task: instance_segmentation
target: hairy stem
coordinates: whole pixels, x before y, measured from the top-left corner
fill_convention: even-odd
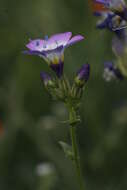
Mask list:
[[[70,119],[69,117],[70,123],[70,132],[72,144],[72,148],[73,158],[74,156],[73,160],[75,167],[78,181],[80,188],[80,190],[84,190],[84,186],[82,176],[80,162],[80,160],[78,148],[76,134],[76,126],[77,122],[78,122],[76,113],[74,109],[72,108],[71,108],[69,113],[70,115]]]

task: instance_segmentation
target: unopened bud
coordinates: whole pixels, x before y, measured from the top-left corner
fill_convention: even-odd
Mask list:
[[[54,86],[54,83],[51,78],[50,75],[44,72],[41,72],[40,75],[42,83],[43,81],[44,86],[49,87]]]
[[[88,81],[90,73],[90,65],[88,64],[84,64],[77,73],[77,76],[75,78],[75,82],[77,86],[82,87],[84,86],[82,85],[86,84],[84,83]]]

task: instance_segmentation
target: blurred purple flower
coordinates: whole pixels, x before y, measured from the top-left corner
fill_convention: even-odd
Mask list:
[[[127,6],[124,0],[96,0],[94,1],[102,4],[111,11],[118,15],[123,19],[127,21]]]
[[[124,31],[126,27],[126,23],[121,17],[117,15],[112,12],[106,12],[108,13],[104,12],[106,13],[100,13],[100,16],[98,16],[102,18],[97,22],[96,28],[97,27],[99,29],[107,29],[116,34],[118,38],[122,38],[120,37],[123,36]]]
[[[127,44],[127,30],[126,32],[127,24],[127,7],[124,1],[125,0],[93,0],[94,4],[97,5],[98,5],[97,14],[98,17],[101,18],[98,22],[96,26],[99,29],[107,29],[114,33],[116,35],[113,37],[112,44],[112,49],[115,54],[118,57],[116,58],[124,56],[126,50]],[[120,65],[116,65],[109,61],[110,62],[105,62],[104,67],[104,75],[103,75],[106,80],[109,81],[113,78],[123,79],[123,76],[120,69],[119,70]]]
[[[101,8],[96,11],[94,15],[97,16],[101,17],[97,24],[97,28],[102,29],[109,29],[109,30],[114,32],[119,37],[121,34],[121,30],[127,28],[127,23],[126,25],[127,17],[127,7],[124,1],[125,0],[93,0],[94,4],[99,4]]]
[[[113,13],[103,13],[100,15],[102,19],[99,20],[96,26],[98,29],[108,29],[112,31],[113,31],[114,26],[113,19],[115,16],[115,14]]]
[[[65,48],[69,47],[69,46],[74,44],[84,39],[84,37],[80,35],[75,35],[77,36],[72,37],[72,33],[70,32],[66,32],[64,33],[56,34],[51,36],[50,38],[46,37],[45,39],[38,39],[32,40],[25,46],[30,50],[24,51],[24,53],[32,55],[37,55],[45,59],[46,61],[52,69],[53,70],[54,70],[56,74],[59,78],[62,76],[63,72],[64,56],[64,52]]]
[[[124,52],[124,42],[122,42],[119,38],[115,38],[115,36],[112,41],[112,49],[116,56],[122,56]]]
[[[90,73],[90,65],[88,64],[84,64],[77,73],[77,76],[75,78],[75,82],[78,86],[82,87],[84,84],[84,83],[88,81]]]
[[[104,63],[104,72],[103,76],[106,81],[111,81],[111,80],[116,78],[120,80],[122,80],[124,78],[122,74],[118,68],[110,61],[108,61]]]

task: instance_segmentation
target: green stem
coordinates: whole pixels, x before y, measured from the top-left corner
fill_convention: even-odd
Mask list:
[[[77,144],[76,131],[76,123],[78,122],[76,113],[74,109],[73,108],[69,109],[70,111],[70,130],[72,145],[72,150],[74,158],[73,160],[74,162],[77,176],[80,188],[80,190],[84,190],[84,186],[81,172],[80,160],[78,148]]]

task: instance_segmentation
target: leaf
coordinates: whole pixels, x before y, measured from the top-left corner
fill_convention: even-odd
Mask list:
[[[62,141],[59,141],[59,143],[61,146],[65,154],[65,156],[66,156],[72,160],[74,160],[74,156],[72,151],[72,147],[66,143]]]

